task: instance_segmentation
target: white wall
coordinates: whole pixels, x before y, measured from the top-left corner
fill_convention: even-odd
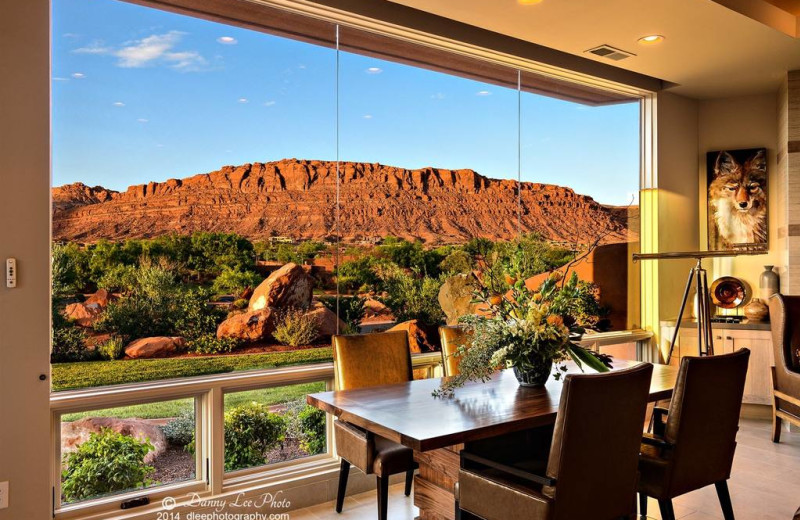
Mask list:
[[[0,292],[0,481],[10,481],[10,508],[0,511],[0,520],[46,520],[51,514],[49,439],[49,228],[50,224],[49,173],[49,4],[47,0],[2,0],[0,6],[0,68],[3,78],[0,82],[0,225],[0,261],[12,256],[18,259],[19,280],[17,289],[6,289],[4,277]],[[48,375],[45,381],[39,381],[40,374]]]

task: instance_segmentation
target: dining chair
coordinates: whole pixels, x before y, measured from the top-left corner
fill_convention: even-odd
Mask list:
[[[475,518],[490,520],[570,520],[582,518],[609,520],[633,517],[635,508],[638,455],[653,368],[648,362],[627,369],[598,374],[567,374],[564,379],[549,456],[537,467],[536,461],[527,460],[522,449],[518,450],[517,460],[499,462],[487,454],[474,455],[467,447],[461,453],[461,466],[458,479],[456,516],[464,520]]]
[[[647,512],[647,497],[657,498],[663,520],[675,520],[672,502],[673,498],[709,485],[715,485],[725,520],[734,520],[734,514],[727,484],[733,463],[740,412],[750,351],[742,349],[733,353],[703,357],[682,357],[672,399],[668,410],[658,407],[654,409],[653,431],[644,435],[641,445],[639,491],[640,515],[645,516]]]
[[[412,368],[407,333],[403,331],[355,335],[337,335],[332,338],[336,389],[345,390],[412,381]],[[381,437],[342,420],[335,420],[334,425],[335,445],[341,461],[336,507],[336,512],[341,513],[345,496],[350,467],[354,465],[366,474],[375,474],[377,479],[378,509],[379,520],[386,520],[388,511],[388,495],[389,477],[394,474],[406,472],[405,495],[410,495],[414,472],[417,467],[411,449]]]
[[[776,443],[780,442],[781,429],[783,419],[800,428],[800,296],[787,296],[776,294],[769,301],[775,365],[772,369],[773,397],[773,429],[772,440]]]
[[[460,357],[457,350],[462,346],[468,347],[470,342],[468,334],[461,326],[442,326],[438,328],[442,347],[443,367],[444,376],[448,377],[460,374]]]

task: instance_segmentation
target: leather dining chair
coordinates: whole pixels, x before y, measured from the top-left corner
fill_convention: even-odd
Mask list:
[[[443,365],[444,376],[448,377],[460,374],[460,357],[457,350],[462,346],[468,346],[470,342],[467,332],[462,327],[456,326],[443,326],[439,328],[439,333],[442,347]]]
[[[538,468],[523,456],[524,448],[518,449],[516,458],[501,463],[489,455],[469,453],[469,445],[462,451],[457,493],[457,516],[464,520],[475,518],[490,520],[568,520],[581,519],[608,520],[633,517],[635,506],[638,456],[653,368],[650,363],[641,363],[631,368],[599,374],[569,374],[565,376],[549,456]]]
[[[340,390],[361,388],[394,383],[412,381],[412,370],[407,331],[355,335],[339,335],[332,337],[336,388]],[[410,495],[414,472],[417,467],[411,449],[373,434],[342,420],[335,420],[334,427],[336,448],[341,461],[336,507],[336,512],[341,514],[350,468],[352,464],[367,474],[375,474],[377,478],[378,506],[379,520],[386,520],[388,511],[388,495],[389,477],[394,474],[406,472],[405,496]]]
[[[775,365],[772,369],[773,394],[773,442],[780,442],[781,429],[783,419],[800,428],[800,296],[785,296],[777,294],[772,297],[769,302]]]
[[[653,433],[645,434],[642,440],[639,468],[640,472],[639,487],[640,515],[647,514],[647,497],[657,498],[663,520],[674,520],[673,498],[709,485],[715,484],[725,520],[734,520],[734,515],[727,484],[731,471],[736,444],[736,437],[750,351],[742,349],[733,353],[704,357],[683,357],[669,409],[654,408]]]

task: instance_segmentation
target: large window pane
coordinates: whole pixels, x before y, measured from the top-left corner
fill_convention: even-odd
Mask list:
[[[113,0],[55,0],[53,7],[53,160],[54,320],[53,377],[55,390],[122,383],[330,360],[329,338],[337,323],[322,302],[335,296],[332,236],[335,211],[335,49]],[[276,300],[265,287],[251,298],[253,290],[278,270],[277,281],[295,287],[294,296]],[[333,41],[336,27],[317,22],[316,29]]]
[[[195,480],[197,476],[197,458],[195,453],[196,415],[194,399],[181,399],[62,415],[60,428],[61,492],[61,503],[66,504],[163,485]]]
[[[229,393],[224,397],[225,422],[225,471],[233,471],[283,462],[321,454],[327,452],[327,430],[325,413],[306,404],[306,394],[324,391],[326,387],[325,382],[316,382]]]

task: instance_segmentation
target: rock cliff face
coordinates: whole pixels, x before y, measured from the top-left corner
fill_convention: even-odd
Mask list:
[[[288,159],[274,162],[227,166],[210,173],[129,187],[124,193],[78,183],[53,189],[53,239],[91,242],[102,238],[113,239],[154,237],[167,233],[190,233],[196,231],[235,232],[252,239],[282,236],[300,239],[333,237],[335,232],[336,162]],[[509,239],[515,237],[517,222],[517,189],[515,181],[489,179],[471,170],[450,170],[431,168],[411,170],[371,163],[341,163],[340,232],[344,241],[368,240],[389,235],[435,243],[461,242],[477,236],[495,239]],[[551,240],[589,242],[607,230],[604,243],[636,239],[636,234],[628,230],[624,220],[589,197],[555,185],[524,183],[521,190],[522,226],[526,232],[537,231]]]

